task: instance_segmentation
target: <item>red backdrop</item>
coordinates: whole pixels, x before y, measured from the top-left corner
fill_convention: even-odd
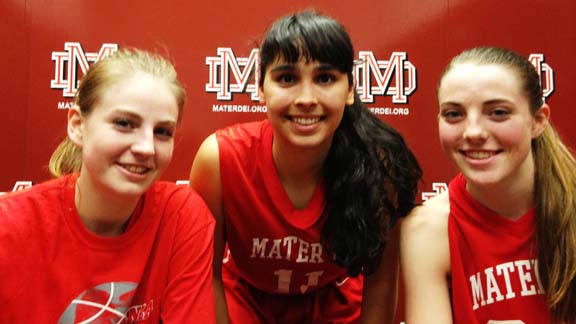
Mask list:
[[[569,92],[576,70],[572,55],[576,50],[576,21],[572,16],[576,9],[576,3],[570,0],[530,1],[467,0],[399,1],[363,0],[336,4],[332,1],[247,1],[193,2],[172,0],[164,2],[135,0],[121,1],[85,1],[5,0],[0,5],[1,18],[0,33],[4,49],[0,54],[2,69],[0,83],[3,105],[0,126],[3,158],[0,163],[0,191],[10,191],[17,180],[28,180],[37,183],[49,178],[46,166],[52,150],[65,135],[66,107],[72,98],[63,96],[64,90],[50,84],[60,76],[61,82],[68,82],[66,73],[69,66],[76,65],[77,77],[82,77],[82,60],[89,63],[105,44],[117,44],[121,47],[133,46],[166,53],[174,60],[189,97],[179,132],[174,160],[162,178],[169,180],[186,179],[195,153],[202,139],[215,129],[232,123],[265,118],[265,113],[213,111],[214,105],[247,105],[249,110],[260,105],[248,92],[231,92],[231,100],[218,99],[218,93],[207,91],[211,69],[207,59],[221,64],[218,69],[228,68],[228,80],[216,80],[218,87],[234,89],[243,84],[233,74],[235,67],[240,76],[251,68],[242,66],[269,24],[281,15],[306,8],[314,8],[331,15],[346,25],[353,39],[357,53],[369,51],[367,63],[357,75],[361,83],[364,70],[370,78],[371,89],[365,92],[374,99],[367,107],[389,108],[376,110],[381,118],[401,130],[426,171],[421,189],[425,192],[433,191],[433,182],[447,182],[455,172],[442,153],[437,139],[435,87],[439,76],[450,57],[471,46],[492,45],[508,47],[525,55],[542,54],[544,86],[554,90],[546,99],[553,109],[553,121],[570,145],[576,144],[575,117],[570,111]],[[399,89],[411,90],[402,103],[392,97]],[[69,56],[77,59],[59,65],[54,55]],[[230,49],[234,56],[219,55],[218,48]],[[70,43],[78,43],[80,53],[74,51]],[[403,82],[395,81],[403,69]],[[386,72],[390,73],[391,79],[386,82]],[[393,53],[406,58],[395,59]],[[249,89],[252,79],[244,83]]]
[[[265,113],[213,111],[215,107],[226,110],[229,105],[242,105],[248,110],[261,108],[259,103],[251,99],[250,86],[255,79],[242,79],[255,68],[249,58],[266,28],[280,15],[307,8],[315,8],[341,21],[349,30],[359,57],[362,51],[366,62],[356,73],[365,96],[374,98],[366,104],[380,113],[380,117],[400,130],[417,156],[424,170],[423,194],[431,194],[456,173],[442,153],[437,138],[437,107],[435,95],[436,84],[443,68],[451,57],[470,46],[492,45],[510,48],[524,55],[539,54],[534,60],[542,74],[544,87],[551,92],[545,100],[552,106],[552,119],[570,146],[576,146],[575,116],[571,111],[570,89],[575,83],[576,68],[572,56],[576,51],[576,2],[572,0],[477,1],[471,0],[362,0],[337,2],[329,0],[253,1],[189,1],[111,0],[89,1],[5,0],[0,3],[0,38],[2,42],[0,88],[3,104],[0,122],[2,158],[0,162],[0,192],[11,191],[16,181],[28,180],[37,183],[48,179],[47,163],[52,151],[65,135],[66,108],[73,98],[65,97],[63,87],[69,87],[75,76],[68,73],[76,69],[76,77],[82,77],[82,65],[93,61],[105,44],[116,44],[120,47],[133,46],[171,55],[189,94],[172,164],[162,177],[167,180],[185,180],[196,151],[202,140],[216,129],[234,123],[265,118]],[[230,90],[231,100],[221,99],[210,87],[224,95]]]

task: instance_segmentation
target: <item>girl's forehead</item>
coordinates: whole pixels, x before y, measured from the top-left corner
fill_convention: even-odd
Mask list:
[[[479,101],[485,102],[499,100],[504,100],[522,105],[527,99],[522,86],[521,80],[515,71],[501,64],[480,64],[460,63],[453,66],[443,77],[437,92],[439,102],[448,102],[452,101],[456,102]]]
[[[521,81],[516,71],[502,64],[492,63],[487,64],[470,62],[464,62],[462,63],[457,63],[448,70],[442,78],[440,86],[441,87],[445,85],[454,83],[459,84],[463,82],[467,83],[474,82],[487,82],[485,81],[512,83],[516,86],[521,86]]]
[[[493,73],[510,75],[513,76],[517,76],[514,70],[503,64],[497,63],[481,63],[470,61],[472,62],[462,62],[454,64],[450,70],[446,74],[452,73],[465,74],[475,74],[479,72]]]

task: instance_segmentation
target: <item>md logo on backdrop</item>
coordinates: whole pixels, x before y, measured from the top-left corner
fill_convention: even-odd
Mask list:
[[[355,67],[354,76],[360,98],[364,103],[373,103],[375,100],[374,96],[386,96],[391,97],[393,103],[407,104],[410,95],[417,89],[416,68],[407,58],[407,52],[393,52],[387,60],[378,60],[372,51],[360,51],[358,63]],[[251,101],[259,101],[259,95],[258,85],[260,76],[259,65],[259,49],[253,49],[247,57],[237,57],[231,48],[217,48],[217,56],[206,57],[206,63],[209,69],[208,81],[205,86],[205,92],[210,93],[216,93],[217,101],[232,101],[234,94],[249,94]],[[234,105],[218,103],[213,105],[212,112],[253,112],[266,111],[255,105]],[[406,113],[407,107],[379,108],[383,111],[398,111]]]
[[[28,189],[28,188],[32,187],[33,184],[32,181],[16,181],[13,187],[11,192],[16,192],[22,190]],[[7,192],[0,192],[0,195],[3,195],[9,193]]]
[[[416,75],[416,68],[407,58],[407,52],[393,52],[390,56],[388,60],[377,60],[372,51],[359,51],[359,58],[360,63],[355,66],[355,79],[357,90],[360,95],[360,99],[365,103],[374,103],[374,95],[387,96],[391,97],[393,103],[408,103],[408,97],[415,91],[417,86]]]
[[[530,54],[528,59],[535,67],[539,75],[541,80],[541,84],[543,92],[543,96],[544,102],[554,91],[554,72],[552,68],[548,64],[544,62],[544,54],[538,53],[534,54]]]
[[[86,52],[79,42],[66,42],[64,45],[64,51],[53,51],[51,57],[54,62],[54,77],[50,83],[50,88],[62,90],[62,96],[65,98],[73,98],[77,89],[79,80],[88,70],[91,64],[113,53],[118,50],[118,44],[108,43],[101,44],[101,48],[94,52]],[[71,102],[58,102],[58,109],[65,109],[70,108]]]

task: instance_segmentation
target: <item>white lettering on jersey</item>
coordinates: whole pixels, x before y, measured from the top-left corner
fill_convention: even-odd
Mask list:
[[[489,267],[469,277],[470,287],[472,293],[473,303],[472,308],[475,310],[486,305],[510,299],[517,298],[519,292],[521,296],[530,296],[544,293],[542,286],[537,275],[537,260],[532,259],[530,260],[520,260],[503,263],[493,267]],[[505,290],[505,295],[501,294]]]
[[[320,242],[311,243],[294,236],[287,236],[281,239],[259,238],[252,238],[252,251],[251,258],[287,260],[296,262],[297,263],[323,263],[324,261],[322,256],[323,248]]]

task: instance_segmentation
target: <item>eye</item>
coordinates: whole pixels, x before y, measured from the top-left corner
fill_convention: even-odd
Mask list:
[[[174,129],[170,127],[158,127],[154,129],[154,134],[158,137],[162,139],[170,139],[172,138],[174,133]]]
[[[498,120],[503,120],[507,119],[510,113],[507,109],[501,108],[495,108],[490,112],[490,116],[495,119]]]
[[[116,128],[118,128],[122,130],[127,130],[135,128],[135,126],[134,122],[129,119],[125,118],[117,118],[113,120],[113,124],[114,124]]]
[[[459,110],[453,109],[447,109],[441,111],[441,118],[447,121],[448,122],[456,122],[461,120],[465,117],[464,116]]]
[[[335,81],[336,80],[336,76],[332,74],[328,73],[322,73],[316,77],[316,82],[318,82],[320,84],[329,84]]]
[[[279,75],[278,75],[276,79],[275,80],[280,83],[285,84],[291,84],[295,82],[296,80],[296,76],[290,73],[283,73]]]

